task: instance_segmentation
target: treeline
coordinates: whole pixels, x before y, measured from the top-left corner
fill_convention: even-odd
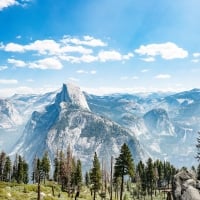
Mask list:
[[[116,158],[111,158],[111,163],[104,163],[103,159],[100,163],[96,151],[94,154],[92,166],[90,166],[90,170],[86,172],[84,177],[82,173],[82,165],[80,160],[73,156],[72,150],[69,145],[66,152],[58,151],[52,164],[47,151],[41,158],[35,157],[32,163],[31,170],[31,176],[29,181],[28,173],[29,167],[24,158],[17,154],[12,164],[10,157],[4,152],[0,152],[0,181],[23,183],[27,184],[31,180],[34,184],[42,182],[45,184],[46,180],[51,180],[61,185],[61,190],[67,192],[69,196],[73,196],[78,197],[82,186],[84,185],[88,187],[94,200],[95,200],[98,194],[103,198],[109,195],[111,200],[113,195],[114,195],[113,199],[122,200],[125,186],[126,188],[131,194],[139,199],[144,198],[148,195],[153,199],[153,196],[156,196],[158,191],[162,189],[170,188],[174,176],[178,171],[170,162],[158,160],[154,161],[150,158],[145,162],[141,161],[138,163],[134,163],[129,147],[125,143],[121,147],[119,156]],[[196,171],[197,175],[200,174],[200,164]],[[50,172],[53,167],[53,174],[50,178]],[[104,166],[110,166],[109,168]],[[195,171],[194,166],[193,169]]]
[[[29,182],[28,173],[28,165],[26,161],[19,155],[16,155],[14,162],[12,163],[10,158],[5,152],[1,152],[0,155],[0,181],[11,182],[23,183],[27,184]]]

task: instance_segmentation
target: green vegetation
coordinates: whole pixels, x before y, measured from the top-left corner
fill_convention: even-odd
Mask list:
[[[86,172],[83,180],[81,160],[74,157],[70,146],[68,146],[66,154],[61,151],[58,152],[54,160],[54,172],[51,182],[49,174],[51,166],[49,157],[47,152],[45,152],[42,158],[35,157],[31,170],[31,178],[32,184],[28,184],[29,180],[28,173],[29,166],[21,155],[16,155],[13,165],[9,157],[4,152],[0,152],[0,200],[54,200],[61,199],[69,200],[73,199],[78,200],[98,200],[102,199],[119,200],[137,199],[152,200],[163,200],[167,198],[167,193],[171,192],[171,187],[174,175],[179,171],[175,167],[168,162],[158,160],[154,161],[150,158],[144,163],[141,161],[135,165],[131,153],[127,144],[123,144],[120,151],[120,155],[115,159],[115,163],[111,157],[111,166],[104,162],[100,163],[96,152],[94,153],[93,164],[88,172]],[[193,165],[192,169],[197,175],[198,180],[200,176],[200,164],[196,170]],[[114,174],[112,172],[114,168]]]

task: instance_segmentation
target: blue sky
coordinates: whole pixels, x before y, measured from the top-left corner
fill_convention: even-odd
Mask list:
[[[63,82],[73,82],[88,92],[98,94],[121,92],[126,93],[160,91],[179,91],[200,88],[200,11],[200,0],[139,0],[58,0],[0,0],[0,97],[5,97],[17,93],[35,93],[51,91],[60,88]]]

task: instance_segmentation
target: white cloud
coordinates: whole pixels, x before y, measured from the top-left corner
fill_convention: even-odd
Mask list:
[[[84,70],[77,70],[76,73],[81,74],[87,74],[88,72]]]
[[[153,57],[160,55],[163,59],[169,60],[179,58],[186,58],[188,56],[188,52],[185,50],[179,47],[175,44],[171,42],[166,42],[168,43],[154,44],[150,44],[145,46],[145,45],[140,46],[140,48],[135,50],[135,53],[138,53],[140,55],[144,55],[148,56]]]
[[[36,41],[28,45],[23,46],[24,48],[24,50],[29,51],[36,51],[40,53],[41,54],[49,54],[53,55],[60,51],[60,45],[56,42],[53,40],[36,40]]]
[[[97,73],[96,70],[87,71],[83,70],[77,70],[76,73],[81,74],[92,74],[93,75]]]
[[[0,84],[18,84],[18,80],[12,79],[0,79]]]
[[[8,43],[8,44],[4,46],[5,51],[10,52],[21,52],[19,53],[25,52],[25,50],[24,46],[19,44],[13,43]]]
[[[5,8],[16,5],[20,5],[19,4],[16,0],[0,0],[0,11],[4,9]]]
[[[0,66],[0,71],[2,71],[8,69],[8,67],[6,66]]]
[[[115,61],[123,61],[128,60],[133,57],[134,57],[134,53],[121,54],[120,52],[113,50],[106,50],[102,49],[100,52],[98,47],[104,47],[108,45],[99,39],[94,38],[90,36],[83,36],[83,40],[73,37],[63,37],[63,40],[56,41],[52,39],[41,40],[37,40],[24,45],[17,43],[12,42],[7,44],[0,43],[0,48],[7,52],[25,53],[32,52],[37,52],[31,56],[45,57],[43,56],[56,56],[59,60],[63,60],[72,63],[90,63],[100,61],[100,62]],[[40,68],[42,67],[37,67],[37,63],[33,63],[35,64],[30,66],[33,68]],[[22,36],[16,36],[19,38]],[[20,66],[20,64],[17,65]]]
[[[17,35],[16,38],[17,39],[21,39],[21,35]]]
[[[141,70],[141,73],[145,73],[149,71],[149,69],[145,69]]]
[[[97,71],[96,70],[92,70],[91,69],[90,74],[94,74],[93,75],[97,73]]]
[[[89,63],[97,61],[99,59],[97,57],[90,55],[84,55],[80,57],[79,60],[80,62],[84,62]]]
[[[99,52],[98,56],[100,61],[103,62],[105,62],[109,60],[115,61],[119,61],[122,60],[122,56],[119,52],[112,50],[114,51],[103,51]]]
[[[160,75],[156,75],[155,78],[158,79],[170,79],[171,77],[171,75],[167,74],[158,74]]]
[[[64,43],[71,43],[77,45],[82,45],[94,47],[103,47],[108,45],[102,41],[102,40],[94,38],[90,36],[85,36],[84,35],[83,40],[77,39],[79,38],[74,38],[67,36],[65,36],[63,40],[60,40]]]
[[[76,53],[85,54],[89,54],[93,53],[93,50],[91,49],[85,48],[81,46],[74,46],[68,45],[63,47],[59,50],[58,54],[59,53],[74,53],[72,52]]]
[[[149,57],[145,58],[142,58],[143,61],[148,62],[154,62],[155,60],[155,58],[153,57]]]
[[[12,59],[8,59],[8,63],[11,64],[12,64],[16,67],[25,67],[27,65],[24,61],[20,60]]]
[[[30,63],[29,64],[29,68],[33,68],[45,70],[48,69],[59,70],[63,68],[63,66],[61,62],[56,58],[46,58]]]
[[[197,58],[200,57],[200,53],[196,52],[197,53],[193,53],[193,57]]]
[[[130,58],[134,57],[134,54],[132,53],[128,53],[127,55],[123,55],[123,59],[125,60],[129,60]]]

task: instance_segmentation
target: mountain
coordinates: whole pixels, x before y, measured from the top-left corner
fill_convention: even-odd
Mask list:
[[[82,160],[84,169],[87,169],[92,166],[92,159],[95,151],[105,160],[110,163],[111,155],[115,157],[119,155],[120,148],[123,143],[127,143],[129,146],[135,160],[138,161],[146,156],[134,134],[129,130],[112,121],[105,117],[96,114],[90,110],[84,95],[78,87],[71,84],[63,84],[61,91],[57,93],[54,103],[47,105],[43,111],[34,111],[30,119],[26,125],[22,136],[19,140],[12,154],[18,153],[22,155],[31,163],[36,155],[40,156],[47,150],[49,154],[52,162],[58,150],[66,151],[69,144],[73,150],[74,155]]]
[[[67,138],[66,132],[75,132],[78,130],[80,134],[76,140],[71,136],[70,140],[74,139],[73,143],[80,143],[85,129],[97,130],[92,126],[99,126],[100,120],[103,127],[111,133],[112,128],[106,128],[107,124],[111,124],[121,130],[125,130],[133,139],[137,138],[142,146],[154,159],[158,158],[162,160],[168,160],[178,167],[195,165],[196,163],[194,158],[196,150],[195,146],[196,142],[197,133],[200,129],[200,89],[195,89],[178,93],[159,93],[137,94],[113,94],[102,96],[98,96],[81,92],[79,88],[70,84],[68,84],[60,90],[48,93],[37,95],[15,95],[7,99],[1,100],[0,108],[1,112],[0,129],[0,149],[9,151],[14,143],[23,135],[21,141],[15,149],[22,151],[22,147],[27,134],[32,135],[32,141],[34,141],[34,137],[41,134],[47,140],[54,130],[59,136],[63,134]],[[78,120],[82,126],[77,126],[77,129],[73,125]],[[69,129],[62,128],[61,124]],[[32,147],[24,146],[27,149]],[[86,125],[90,124],[89,129]],[[93,130],[91,134],[95,134]],[[16,118],[21,120],[15,120]],[[53,148],[52,146],[47,148]]]
[[[21,124],[22,123],[22,119],[19,113],[12,104],[12,103],[7,100],[4,99],[0,99],[0,129],[10,129],[16,126]]]
[[[200,89],[194,89],[194,90],[182,92],[174,94],[165,93],[159,94],[140,94],[136,95],[126,94],[118,94],[102,96],[98,96],[87,94],[86,98],[87,98],[91,111],[95,112],[109,118],[123,126],[133,131],[142,145],[143,145],[145,149],[154,159],[158,158],[162,160],[168,160],[178,167],[196,165],[195,155],[196,149],[195,145],[196,141],[197,133],[200,129]]]

